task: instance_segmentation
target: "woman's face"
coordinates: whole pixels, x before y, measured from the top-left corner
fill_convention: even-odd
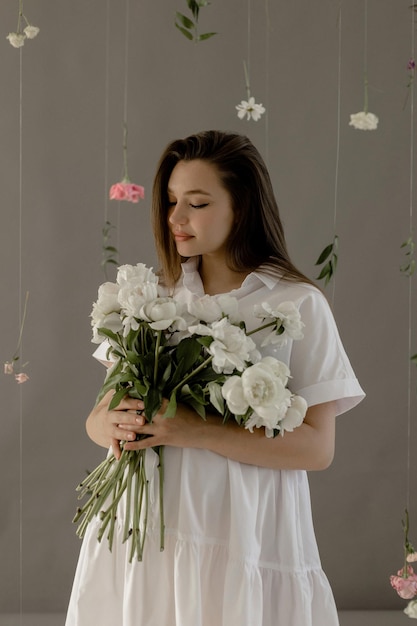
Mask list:
[[[191,161],[182,160],[177,163],[172,172],[168,184],[168,197],[169,201],[168,222],[179,254],[185,257],[211,255],[225,259],[226,245],[230,233],[234,223],[234,214],[230,194],[223,186],[219,175],[215,166],[203,160],[196,159]]]

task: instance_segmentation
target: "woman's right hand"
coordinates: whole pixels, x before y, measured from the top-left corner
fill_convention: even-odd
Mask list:
[[[114,410],[108,410],[109,405],[114,394],[114,390],[110,390],[93,409],[89,415],[86,422],[86,429],[89,436],[95,443],[107,448],[111,446],[115,456],[118,460],[121,455],[120,441],[134,441],[136,438],[136,429],[141,421],[138,417],[137,411],[143,409],[143,402],[126,396]]]

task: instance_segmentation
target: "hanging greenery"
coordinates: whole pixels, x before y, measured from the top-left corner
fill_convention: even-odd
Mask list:
[[[209,5],[208,0],[186,0],[189,9],[192,15],[192,19],[179,12],[176,12],[176,18],[175,25],[182,34],[188,39],[195,42],[206,40],[217,34],[216,32],[210,32],[199,34],[198,29],[199,17],[200,9]]]
[[[400,266],[400,271],[405,275],[409,277],[413,275],[415,268],[415,264],[414,253],[415,245],[411,234],[408,239],[401,244],[401,248],[405,250],[406,261]]]
[[[108,265],[112,265],[116,266],[120,264],[119,263],[117,258],[118,252],[117,248],[109,244],[110,238],[110,231],[115,228],[108,219],[105,224],[102,230],[103,240],[102,248],[103,256],[101,263],[101,267],[103,268],[106,279],[108,278],[107,271]]]
[[[326,285],[329,283],[334,274],[336,270],[338,258],[337,252],[338,250],[338,237],[336,234],[332,243],[325,247],[316,261],[315,265],[321,265],[324,263],[326,264],[323,266],[319,275],[316,279],[320,280],[324,279]]]

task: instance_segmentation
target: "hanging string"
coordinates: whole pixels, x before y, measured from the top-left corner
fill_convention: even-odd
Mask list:
[[[22,241],[23,196],[23,158],[22,156],[23,138],[23,51],[21,47],[19,53],[19,182],[19,245],[18,260],[19,274],[18,278],[19,292],[18,300],[19,306],[19,328],[22,328],[22,307],[23,303],[22,298],[22,268],[23,264]],[[23,614],[23,392],[22,385],[19,385],[19,605],[20,623],[22,626]],[[21,342],[20,349],[20,357],[23,363],[23,346]]]
[[[336,237],[336,232],[338,213],[339,172],[340,158],[341,115],[341,75],[342,53],[342,3],[340,1],[337,21],[338,29],[338,52],[337,83],[337,110],[336,121],[337,125],[336,138],[335,178],[334,187],[334,204],[333,227],[334,237]],[[331,299],[332,304],[334,306],[336,289],[336,273],[333,275]]]
[[[266,110],[265,119],[265,158],[267,165],[269,160],[269,67],[270,45],[270,23],[269,4],[269,0],[265,0],[265,13],[266,25],[265,48],[265,106]]]
[[[109,59],[110,37],[110,0],[107,0],[106,9],[106,25],[105,48],[105,88],[104,99],[105,103],[104,138],[104,223],[106,224],[109,220],[108,212],[109,202],[109,178],[108,174],[109,154]]]
[[[248,0],[247,11],[248,11],[247,24],[247,73],[250,80],[250,68],[251,46],[251,0]],[[249,85],[249,81],[248,79],[248,83]]]
[[[406,456],[407,462],[406,493],[406,507],[409,511],[410,503],[411,481],[411,388],[412,386],[411,381],[412,375],[411,371],[412,365],[411,361],[412,345],[412,322],[413,318],[412,311],[412,277],[410,272],[408,279],[408,353],[409,357],[408,364],[408,382],[407,405],[407,433]],[[414,191],[414,81],[412,81],[409,87],[410,91],[410,175],[409,198],[409,224],[410,236],[412,236],[413,228],[413,213]],[[415,35],[414,12],[411,12],[411,59],[414,60],[415,48]]]

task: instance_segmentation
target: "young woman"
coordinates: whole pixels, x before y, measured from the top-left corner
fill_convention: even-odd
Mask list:
[[[153,226],[164,286],[177,297],[189,302],[208,294],[230,293],[239,300],[239,312],[249,331],[260,323],[253,315],[254,304],[267,301],[274,306],[284,301],[295,302],[305,326],[303,339],[289,342],[283,347],[259,348],[263,355],[273,355],[290,366],[292,392],[304,397],[309,406],[303,424],[282,437],[268,438],[260,427],[252,433],[230,421],[226,425],[213,413],[205,422],[191,409],[181,404],[174,419],[165,419],[158,413],[150,425],[138,414],[144,403],[127,398],[114,410],[108,411],[110,391],[87,418],[87,433],[99,445],[112,448],[119,457],[121,440],[130,451],[148,447],[151,509],[143,561],[129,563],[127,545],[115,540],[112,552],[96,538],[98,524],[91,523],[83,543],[65,626],[190,626],[337,626],[338,618],[330,586],[322,570],[314,534],[306,470],[321,470],[329,467],[334,454],[335,416],[355,406],[364,396],[345,353],[331,312],[323,294],[295,268],[289,257],[276,202],[267,170],[259,152],[245,136],[209,130],[170,144],[162,155],[153,188]],[[166,445],[164,499],[166,532],[164,552],[159,549],[158,477],[152,446]],[[137,441],[137,434],[149,436]]]

